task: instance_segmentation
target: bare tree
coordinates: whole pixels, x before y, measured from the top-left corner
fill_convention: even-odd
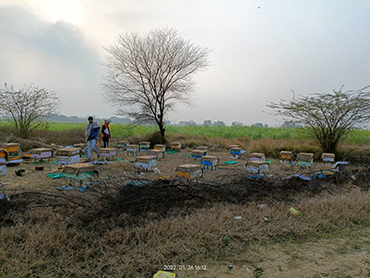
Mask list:
[[[204,70],[209,66],[208,61],[209,49],[197,46],[179,36],[176,30],[164,28],[151,31],[147,34],[129,33],[119,35],[116,43],[104,49],[107,51],[105,66],[107,71],[102,87],[107,90],[105,94],[106,101],[114,106],[118,106],[117,114],[128,116],[138,121],[153,121],[158,125],[163,143],[165,140],[165,134],[164,123],[168,112],[173,110],[177,104],[183,104],[191,106],[192,102],[190,97],[195,85],[193,77],[199,70]]]
[[[340,141],[352,128],[361,127],[370,121],[370,85],[357,90],[351,90],[343,92],[343,86],[337,91],[333,89],[333,93],[315,93],[308,96],[294,96],[292,100],[288,101],[283,100],[278,103],[270,102],[267,106],[273,109],[286,120],[292,123],[301,124],[306,127],[309,127],[313,135],[318,141],[324,153],[325,152],[334,153]]]
[[[26,84],[18,90],[15,90],[12,85],[5,83],[4,85],[5,89],[0,90],[0,113],[8,119],[12,120],[19,136],[26,139],[30,132],[35,129],[46,125],[48,117],[55,112],[61,102],[54,91],[49,91],[44,88]]]

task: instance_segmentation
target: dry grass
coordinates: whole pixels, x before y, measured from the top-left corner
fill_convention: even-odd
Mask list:
[[[321,238],[346,236],[355,230],[369,230],[370,196],[368,190],[370,186],[370,176],[365,164],[364,171],[357,173],[355,181],[351,176],[357,171],[322,182],[309,184],[294,180],[285,183],[272,178],[261,181],[251,181],[223,178],[224,174],[232,177],[235,173],[230,170],[220,170],[214,179],[210,179],[211,173],[204,174],[207,178],[203,184],[154,183],[148,190],[133,188],[127,190],[119,186],[128,179],[137,179],[142,176],[133,173],[130,165],[124,164],[125,169],[121,171],[122,166],[118,163],[101,167],[102,187],[93,188],[84,193],[55,190],[56,185],[43,186],[41,176],[32,179],[39,179],[38,185],[31,181],[32,176],[18,177],[17,186],[26,181],[36,188],[28,194],[25,186],[18,190],[10,202],[0,199],[0,277],[149,277],[169,264],[206,265],[210,268],[230,262],[236,265],[254,265],[252,275],[215,274],[210,271],[179,273],[179,277],[256,277],[264,258],[269,247],[288,243],[308,243]],[[168,137],[168,141],[179,141],[189,146],[207,145],[215,151],[225,152],[228,145],[239,144],[248,151],[263,152],[271,159],[283,148],[296,152],[307,151],[319,152],[312,141],[273,140],[245,141],[238,139],[229,140],[221,138],[207,139],[201,136],[190,138],[184,135]],[[173,173],[176,163],[187,163],[189,158],[184,157],[184,151],[159,161],[164,176]],[[367,152],[369,146],[341,145],[340,150],[355,157],[361,152]],[[276,163],[273,168],[277,173],[294,169]],[[290,215],[289,210],[290,206],[300,211],[302,215]],[[134,212],[133,208],[140,208],[145,200],[148,209]],[[58,143],[56,137],[50,137],[46,143]],[[258,208],[257,204],[267,204],[263,209]],[[153,175],[147,180],[152,181],[157,176]],[[189,192],[198,197],[189,198]],[[240,159],[240,169],[245,161]],[[241,215],[239,221],[233,218]],[[368,250],[369,245],[361,248]],[[50,165],[49,170],[56,166]],[[161,205],[165,199],[166,205]],[[336,255],[343,251],[338,250]],[[52,182],[59,185],[58,181]]]
[[[235,264],[254,260],[253,246],[279,241],[302,240],[327,234],[333,235],[345,233],[351,229],[369,225],[370,201],[370,194],[355,190],[351,190],[344,194],[334,196],[325,194],[314,199],[303,198],[290,204],[278,203],[268,203],[264,209],[260,210],[255,202],[244,205],[216,204],[212,208],[199,209],[185,213],[174,210],[168,213],[167,217],[163,218],[150,214],[134,227],[126,224],[130,222],[129,215],[123,214],[115,218],[97,219],[83,225],[53,209],[33,209],[22,215],[18,214],[12,216],[14,224],[3,224],[0,233],[1,248],[0,257],[0,274],[5,277],[97,277],[149,277],[157,270],[170,263],[185,264],[209,264],[230,259]],[[304,213],[300,216],[290,215],[288,211],[290,205]],[[263,219],[266,215],[271,220],[266,223]],[[241,216],[242,220],[235,220],[233,216]],[[226,243],[224,239],[226,235],[229,239]]]
[[[253,200],[254,195],[262,197],[253,191],[244,191],[243,187],[233,186],[245,200],[235,199],[212,201],[211,197],[219,191],[210,193],[203,190],[196,191],[193,184],[191,188],[194,195],[209,198],[212,202],[194,202],[185,199],[182,205],[166,206],[164,210],[157,210],[155,206],[149,208],[145,213],[133,214],[129,206],[135,205],[134,194],[141,200],[162,196],[164,200],[171,196],[182,196],[173,188],[167,193],[166,183],[151,188],[159,192],[141,190],[133,192],[128,188],[112,186],[126,180],[129,168],[124,177],[115,174],[99,188],[93,188],[85,194],[78,192],[61,192],[49,191],[17,194],[9,203],[13,205],[1,224],[0,237],[0,277],[151,277],[153,273],[169,264],[200,265],[212,265],[229,260],[236,264],[255,262],[262,255],[256,253],[256,246],[266,246],[277,242],[298,241],[307,241],[329,235],[334,236],[342,235],[354,229],[370,226],[370,196],[368,191],[353,186],[351,182],[331,187],[331,193],[325,190],[316,195],[308,194],[311,188],[293,184],[282,191],[282,187],[276,188],[270,182],[250,183],[244,181],[244,187],[252,186],[261,187],[256,191],[269,193],[265,198]],[[224,184],[223,190],[230,191],[230,196],[238,196],[229,182]],[[303,215],[290,215],[289,207],[297,208]],[[286,195],[286,201],[282,202],[273,197],[279,193],[279,199]],[[195,275],[199,277],[213,277],[204,272]],[[257,205],[262,202],[268,205],[261,210]],[[368,171],[364,183],[369,183]],[[204,189],[210,182],[198,186]],[[241,220],[235,220],[234,216],[241,216]],[[173,187],[182,186],[173,183]],[[121,201],[121,206],[114,206]]]

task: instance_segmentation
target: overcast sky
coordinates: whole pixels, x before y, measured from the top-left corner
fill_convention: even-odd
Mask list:
[[[0,0],[0,84],[3,89],[4,82],[19,87],[26,83],[32,83],[57,92],[62,98],[61,113],[67,115],[109,117],[114,115],[115,109],[104,103],[100,82],[104,73],[102,65],[105,53],[103,48],[113,43],[120,33],[135,31],[146,33],[154,28],[167,27],[177,29],[180,35],[198,45],[213,49],[209,58],[212,65],[207,71],[199,73],[196,77],[197,85],[194,97],[195,108],[179,106],[176,113],[169,114],[169,121],[192,120],[201,123],[205,120],[222,120],[227,124],[236,121],[249,125],[260,122],[274,126],[280,124],[266,106],[266,102],[292,98],[291,89],[298,94],[307,94],[311,92],[329,92],[345,84],[345,89],[358,89],[370,84],[370,0],[130,0]]]

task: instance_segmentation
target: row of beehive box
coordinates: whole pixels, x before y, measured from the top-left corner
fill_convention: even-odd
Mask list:
[[[136,153],[140,151],[149,151],[151,147],[149,142],[147,141],[139,142],[139,144],[132,144],[131,145],[129,141],[118,141],[117,146],[118,148],[123,149],[132,153]],[[179,142],[172,142],[170,145],[170,149],[177,150],[181,149],[181,143]],[[166,149],[166,145],[160,144],[155,144],[152,149],[156,149],[165,151]]]
[[[153,149],[149,149],[150,143],[148,142],[144,142],[147,143],[144,148],[143,146],[145,145],[140,144],[138,145],[134,144],[130,144],[125,147],[126,151],[126,154],[131,156],[135,156],[139,155],[140,152],[145,151],[150,155],[156,156],[158,158],[162,158],[165,156],[166,146],[167,145],[159,144],[154,145]],[[179,143],[172,143],[171,148],[175,149],[179,149],[181,148],[181,144]]]
[[[198,146],[196,149],[191,152],[191,156],[194,158],[200,158],[204,156],[207,156],[208,154],[209,149],[208,146]],[[231,157],[232,158],[239,158],[246,152],[238,145],[230,145],[229,148],[228,147]]]
[[[208,155],[208,146],[200,146],[191,152],[192,158],[200,158]],[[314,155],[313,153],[297,153],[297,161],[302,162],[313,163],[313,159]],[[248,160],[253,161],[262,161],[266,160],[265,154],[261,153],[250,153],[248,156]],[[229,148],[230,154],[233,155],[239,156],[245,152],[239,145],[230,145]],[[293,153],[290,151],[280,151],[280,160],[285,161],[293,161]],[[323,153],[320,159],[324,162],[334,162],[335,154],[329,153]]]

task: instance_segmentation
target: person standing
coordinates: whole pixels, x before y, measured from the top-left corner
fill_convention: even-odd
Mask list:
[[[108,142],[110,137],[111,139],[110,128],[109,130],[109,125],[111,121],[111,120],[107,119],[109,120],[105,120],[103,126],[102,124],[101,134],[104,145],[104,148],[107,148],[108,146]]]
[[[98,159],[100,156],[100,154],[96,146],[97,140],[98,135],[100,128],[99,124],[96,122],[94,122],[93,117],[89,116],[88,119],[89,122],[86,127],[85,136],[87,141],[88,155],[88,160],[91,160],[91,147],[97,154]]]

